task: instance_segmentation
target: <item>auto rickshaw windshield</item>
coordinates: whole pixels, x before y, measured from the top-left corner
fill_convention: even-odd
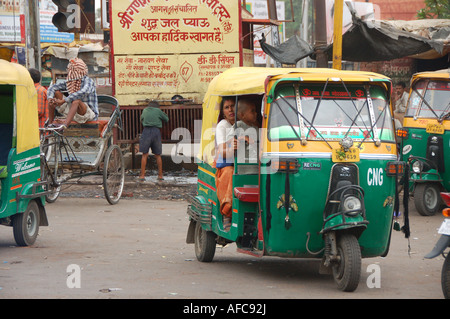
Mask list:
[[[301,135],[310,140],[339,140],[347,136],[359,141],[379,139],[385,141],[394,142],[395,138],[386,90],[379,86],[374,85],[369,87],[362,85],[355,85],[329,84],[324,91],[324,84],[308,84],[297,88],[291,84],[283,84],[276,88],[270,112],[270,118],[268,127],[269,139],[297,139]]]
[[[438,118],[450,111],[450,103],[449,99],[450,89],[450,80],[431,80],[423,79],[416,82],[413,86],[407,110],[405,116],[427,118]]]

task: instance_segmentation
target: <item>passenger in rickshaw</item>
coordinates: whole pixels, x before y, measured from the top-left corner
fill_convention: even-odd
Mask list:
[[[52,85],[48,90],[49,114],[49,123],[57,129],[63,129],[68,127],[72,120],[82,124],[93,120],[97,120],[99,112],[98,109],[98,103],[95,82],[88,75],[88,69],[83,60],[76,58],[70,61],[67,70],[68,72],[66,81]],[[65,118],[55,120],[55,110],[59,113]],[[66,98],[62,92],[67,90],[69,95]]]
[[[246,146],[242,150],[239,146],[238,153],[238,162],[256,163],[257,157],[257,141],[259,124],[258,121],[258,114],[257,114],[255,102],[251,99],[245,98],[247,99],[240,99],[238,103],[238,111],[237,113],[239,121],[236,123],[238,140],[240,142],[246,142],[238,144]]]
[[[223,119],[217,124],[215,136],[216,152],[216,183],[217,195],[219,202],[221,214],[224,216],[224,228],[228,228],[231,224],[232,208],[232,187],[233,165],[234,152],[237,150],[237,141],[235,138],[234,126],[235,122],[235,97],[223,97],[221,104],[219,118]]]

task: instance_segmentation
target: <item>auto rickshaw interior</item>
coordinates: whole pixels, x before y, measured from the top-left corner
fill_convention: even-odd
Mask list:
[[[236,158],[236,162],[235,169],[235,173],[247,175],[248,174],[258,174],[257,165],[257,161],[248,159],[249,154],[243,150],[244,144],[242,143],[237,147],[239,147]],[[248,95],[242,95],[234,97],[235,99],[235,118],[236,124],[240,119],[238,116],[239,111],[238,106],[238,102],[243,99],[252,101],[255,105],[257,116],[258,129],[261,127],[262,119],[261,111],[263,96],[254,94]],[[237,130],[236,134],[241,136],[245,135],[246,132],[242,130]],[[254,146],[257,151],[259,142],[256,135],[250,137],[256,139],[256,145]],[[219,123],[223,118],[222,112],[220,112],[217,123]]]
[[[435,80],[423,79],[414,84],[412,90],[408,107],[405,116],[417,118],[432,118],[443,119],[450,115],[450,101],[448,101],[448,96],[450,89],[450,82],[447,80]]]
[[[1,107],[0,118],[0,134],[1,138],[0,143],[0,178],[3,179],[6,175],[8,156],[12,147],[14,146],[15,142],[13,139],[13,130],[14,108],[14,95],[15,93],[14,86],[10,85],[0,85],[0,103]]]

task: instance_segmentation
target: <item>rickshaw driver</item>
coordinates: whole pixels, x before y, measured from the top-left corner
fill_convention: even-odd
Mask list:
[[[49,120],[50,126],[59,129],[67,128],[72,120],[82,124],[94,120],[98,119],[98,103],[95,83],[92,79],[88,77],[88,69],[85,63],[80,58],[75,58],[70,61],[67,69],[68,73],[66,81],[52,85],[48,90]],[[64,119],[57,119],[53,124],[55,117],[55,109],[65,117]],[[69,94],[66,98],[61,91],[67,90]]]
[[[237,140],[235,139],[233,126],[235,122],[235,97],[224,97],[222,100],[220,114],[221,114],[219,118],[223,118],[217,125],[215,134],[216,154],[216,183],[217,195],[220,205],[220,212],[224,217],[223,228],[227,228],[231,225],[232,207],[232,198],[233,194],[232,185],[234,151],[237,150]]]

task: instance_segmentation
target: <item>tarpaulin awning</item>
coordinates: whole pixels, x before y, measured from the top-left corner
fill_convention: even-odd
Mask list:
[[[440,19],[405,21],[379,21],[375,20],[365,21],[353,14],[353,25],[342,35],[342,60],[357,62],[386,61],[411,56],[415,58],[438,58],[450,53],[450,19]],[[276,48],[266,43],[264,38],[260,40],[263,51],[277,61],[284,64],[293,64],[305,57],[309,56],[314,59],[315,55],[308,43],[294,36]],[[325,50],[328,60],[332,61],[333,45],[329,44]]]

